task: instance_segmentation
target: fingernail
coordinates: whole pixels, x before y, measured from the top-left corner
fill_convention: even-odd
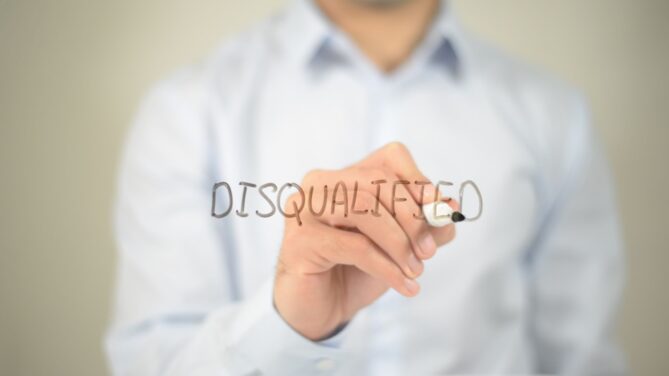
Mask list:
[[[410,270],[413,277],[417,277],[418,276],[422,273],[423,265],[421,261],[417,258],[413,252],[412,252],[409,257],[408,262],[408,266]]]
[[[414,280],[407,278],[405,278],[404,283],[405,286],[408,291],[411,295],[413,295],[417,294],[420,289],[420,287],[418,283]]]
[[[424,257],[428,257],[432,255],[436,250],[437,246],[435,241],[432,235],[428,232],[424,233],[419,239],[418,244],[422,254]]]

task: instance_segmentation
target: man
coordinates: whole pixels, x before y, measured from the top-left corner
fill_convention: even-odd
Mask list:
[[[185,70],[155,88],[144,102],[129,139],[122,164],[116,218],[120,257],[115,318],[106,342],[113,373],[134,375],[363,374],[377,375],[476,374],[614,374],[622,372],[622,362],[611,333],[622,284],[622,258],[612,188],[602,152],[593,134],[583,98],[556,80],[516,62],[471,36],[458,25],[445,1],[430,0],[305,0],[224,45],[201,66]],[[315,203],[336,199],[323,197],[323,187],[358,188],[359,214],[327,209],[321,217],[304,209],[297,218],[253,215],[267,204],[253,187],[245,191],[245,209],[240,209],[240,183],[297,182],[304,188],[315,187]],[[480,188],[486,209],[478,221],[456,224],[436,229],[413,217],[423,204],[458,196],[458,186],[470,178]],[[217,219],[210,216],[213,184],[227,181],[235,193],[231,202],[240,213]],[[432,184],[421,195],[415,182],[451,181],[436,198]],[[298,206],[294,188],[284,205],[285,213]],[[465,197],[462,210],[467,217],[476,204]],[[378,194],[374,182],[385,181],[387,188]],[[393,197],[387,187],[401,180]]]

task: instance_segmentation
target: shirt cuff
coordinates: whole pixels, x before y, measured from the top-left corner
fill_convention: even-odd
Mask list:
[[[274,308],[273,301],[273,279],[264,284],[260,291],[245,304],[239,313],[238,334],[234,345],[239,355],[246,359],[263,374],[272,375],[321,374],[330,374],[335,372],[346,357],[345,351],[339,347],[346,330],[342,330],[332,337],[320,342],[314,342],[301,335],[289,326]]]

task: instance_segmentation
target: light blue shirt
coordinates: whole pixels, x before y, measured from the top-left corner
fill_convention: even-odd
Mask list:
[[[612,333],[623,280],[622,252],[611,181],[582,96],[558,80],[515,61],[465,32],[444,3],[423,42],[403,66],[388,76],[377,71],[348,38],[328,22],[310,2],[300,0],[285,11],[229,41],[198,66],[183,70],[154,88],[141,106],[126,146],[119,179],[116,218],[119,261],[115,314],[105,342],[112,370],[118,375],[288,375],[317,374],[358,375],[497,374],[506,373],[617,374],[624,370]],[[318,344],[301,337],[282,320],[272,306],[272,282],[283,229],[282,216],[214,219],[210,215],[213,183],[229,181],[239,202],[240,182],[300,182],[305,173],[313,168],[339,169],[359,160],[379,146],[398,139],[408,147],[421,170],[432,180],[475,181],[482,192],[485,209],[479,221],[458,224],[456,238],[426,262],[419,296],[407,299],[392,291],[361,311],[336,337]],[[258,194],[248,193],[247,212],[267,208]],[[457,191],[445,189],[445,195],[457,196]]]

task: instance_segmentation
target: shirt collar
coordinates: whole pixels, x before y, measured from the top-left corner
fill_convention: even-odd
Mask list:
[[[312,67],[317,62],[323,58],[327,59],[337,55],[330,50],[331,43],[334,35],[340,31],[326,17],[312,0],[296,0],[288,15],[286,42],[289,53],[296,63],[302,66]],[[453,73],[459,73],[461,64],[461,53],[458,47],[459,41],[459,28],[450,5],[447,0],[440,0],[440,6],[431,26],[426,35],[424,41],[432,51],[430,51],[430,58],[432,62],[446,66]]]
[[[302,65],[309,64],[312,60],[326,44],[328,39],[335,31],[334,27],[321,12],[312,0],[296,0],[292,7],[288,11],[288,16],[285,23],[286,32],[283,41],[290,56],[297,63]]]

